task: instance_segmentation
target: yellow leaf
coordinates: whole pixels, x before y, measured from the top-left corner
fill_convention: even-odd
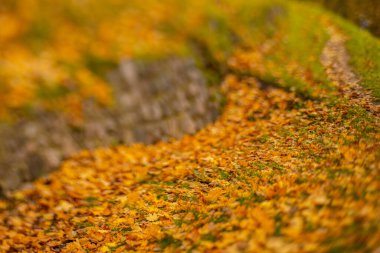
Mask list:
[[[151,222],[157,221],[159,218],[160,217],[156,214],[149,214],[146,216],[146,220],[150,221]]]

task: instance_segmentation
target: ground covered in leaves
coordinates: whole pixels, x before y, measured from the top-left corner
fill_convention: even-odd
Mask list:
[[[223,115],[217,122],[193,136],[171,143],[161,143],[151,146],[139,145],[98,150],[91,153],[85,151],[63,165],[60,171],[36,183],[33,189],[15,193],[13,203],[2,202],[0,233],[3,250],[19,251],[74,252],[99,251],[103,252],[148,251],[164,250],[168,252],[183,251],[203,252],[208,251],[245,252],[313,252],[317,251],[344,252],[368,251],[379,246],[380,232],[380,188],[378,160],[379,134],[373,131],[379,120],[369,117],[364,121],[360,120],[363,109],[342,102],[305,100],[276,88],[260,86],[255,79],[240,79],[235,76],[227,76],[223,86],[228,95],[228,102]]]
[[[248,4],[244,1],[220,1],[216,4],[205,4],[200,1],[191,1],[196,12],[184,12],[186,17],[179,26],[173,23],[175,12],[149,12],[148,18],[138,26],[135,17],[139,12],[126,11],[113,19],[106,15],[101,20],[104,24],[100,30],[91,30],[91,21],[85,30],[90,32],[82,38],[80,32],[70,44],[61,45],[59,39],[52,39],[46,58],[36,58],[32,50],[25,51],[14,33],[0,33],[0,46],[7,49],[0,74],[7,77],[5,88],[19,100],[3,99],[3,117],[32,103],[48,105],[51,101],[37,91],[42,79],[44,85],[52,80],[50,88],[65,86],[63,94],[49,94],[66,105],[73,96],[77,102],[83,97],[106,93],[106,84],[93,81],[97,72],[84,63],[90,58],[97,63],[127,55],[143,55],[150,50],[165,55],[168,48],[179,54],[196,54],[211,82],[219,82],[226,97],[224,112],[218,120],[193,136],[187,136],[180,140],[152,145],[119,146],[83,152],[62,164],[61,169],[27,188],[13,193],[8,200],[0,201],[0,250],[4,252],[126,252],[130,251],[201,252],[378,252],[380,248],[380,157],[379,108],[375,101],[379,94],[378,76],[380,67],[378,54],[379,42],[368,34],[314,6],[278,1],[272,6],[256,0]],[[156,43],[115,50],[115,55],[101,49],[129,44],[114,40],[121,30],[106,30],[122,20],[134,28],[130,38],[144,35],[159,38]],[[32,90],[26,97],[15,83],[17,70],[11,62],[15,59],[30,72],[23,76]],[[88,48],[87,37],[98,31],[101,45]],[[29,59],[46,60],[37,70],[28,65]],[[184,10],[179,1],[169,1],[174,10]],[[163,5],[147,1],[152,10],[162,10]],[[67,26],[59,38],[71,31],[77,31],[75,26]],[[146,11],[148,7],[139,7],[137,2],[131,1],[136,9]],[[33,46],[45,42],[46,38],[40,36]],[[205,22],[210,25],[195,30],[191,29]],[[359,83],[370,90],[361,91]],[[8,14],[8,22],[17,22]],[[92,91],[90,83],[98,83]],[[98,96],[105,103],[109,98]],[[123,1],[114,1],[116,7]],[[14,39],[16,44],[5,42]],[[25,1],[32,6],[35,1]]]

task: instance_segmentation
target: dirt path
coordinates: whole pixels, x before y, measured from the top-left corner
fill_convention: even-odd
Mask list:
[[[353,103],[362,107],[376,116],[380,116],[380,105],[374,101],[370,93],[360,85],[360,79],[354,72],[350,65],[349,66],[350,57],[345,46],[347,38],[344,34],[331,24],[326,24],[328,34],[330,35],[330,39],[326,44],[321,57],[321,62],[325,68],[329,79],[336,85],[341,93],[345,98],[350,99]]]

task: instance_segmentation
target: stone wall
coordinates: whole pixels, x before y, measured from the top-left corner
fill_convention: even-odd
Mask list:
[[[0,125],[0,186],[3,192],[15,189],[57,168],[62,161],[81,149],[93,149],[97,147],[108,146],[119,144],[143,143],[148,144],[171,138],[178,138],[185,134],[191,134],[215,119],[217,115],[217,106],[210,101],[210,94],[204,77],[191,59],[173,58],[153,62],[133,61],[126,60],[121,62],[118,69],[113,71],[109,75],[109,79],[114,91],[114,97],[115,105],[111,108],[103,108],[94,101],[90,100],[82,102],[85,117],[84,124],[81,128],[74,127],[62,114],[43,111],[36,112],[30,120],[19,122],[13,125]]]

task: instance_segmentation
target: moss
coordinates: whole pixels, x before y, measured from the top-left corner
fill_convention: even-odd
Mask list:
[[[86,67],[93,73],[102,78],[103,79],[105,79],[105,76],[107,72],[111,69],[115,69],[118,65],[117,61],[109,59],[101,58],[97,56],[90,53],[89,53],[85,55],[84,59]]]
[[[37,91],[37,96],[43,100],[53,100],[58,98],[63,97],[67,95],[71,92],[69,88],[64,86],[58,86],[48,85],[42,84],[44,85],[40,85]]]
[[[28,29],[25,33],[22,38],[25,42],[29,44],[30,48],[37,53],[37,52],[41,51],[51,38],[53,33],[53,28],[51,24],[48,19],[43,17],[40,17],[35,20],[32,21]]]
[[[312,97],[313,90],[317,88],[332,90],[332,86],[329,82],[322,65],[319,60],[322,51],[328,39],[328,35],[322,26],[317,25],[320,21],[322,10],[308,4],[296,4],[290,1],[287,6],[287,14],[282,23],[283,37],[278,50],[274,57],[275,64],[280,66],[281,72],[282,86],[293,89],[303,94],[307,97]],[[299,65],[299,69],[292,70],[288,68],[287,63],[294,63]],[[310,75],[308,78],[304,75]]]
[[[170,246],[174,246],[176,248],[180,247],[182,244],[182,242],[181,241],[176,239],[169,235],[166,236],[157,243],[160,245],[161,249],[164,249]]]
[[[315,98],[319,96],[319,90],[329,91],[334,90],[334,86],[330,83],[326,75],[323,67],[319,60],[323,49],[328,39],[327,33],[323,27],[315,24],[320,24],[324,11],[316,6],[305,3],[301,3],[289,1],[277,1],[276,4],[272,4],[267,10],[266,16],[261,16],[255,23],[261,27],[260,34],[251,37],[252,42],[250,45],[252,51],[258,50],[261,55],[262,44],[273,44],[269,50],[264,50],[263,61],[260,65],[259,69],[251,69],[245,74],[249,73],[265,83],[281,87],[298,93],[301,97],[308,98]],[[270,17],[270,22],[263,22]],[[264,72],[262,69],[264,65]]]
[[[320,19],[323,14],[323,11],[315,6],[311,5],[311,6],[304,4],[289,4],[289,13],[287,22],[288,26],[287,32],[288,32],[285,43],[286,47],[284,48],[286,53],[290,53],[297,61],[300,64],[308,70],[312,72],[312,77],[318,84],[327,86],[328,80],[323,67],[319,60],[322,51],[328,39],[328,36],[322,25],[315,25],[316,23],[320,23]]]

